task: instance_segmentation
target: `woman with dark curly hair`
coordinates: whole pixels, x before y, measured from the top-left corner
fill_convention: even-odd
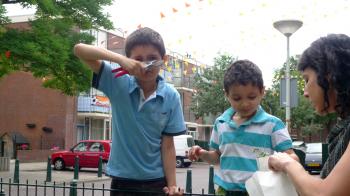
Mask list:
[[[327,137],[329,156],[321,172],[321,178],[313,177],[308,174],[298,162],[290,158],[287,154],[282,153],[278,153],[269,157],[269,167],[273,170],[286,172],[293,182],[299,195],[336,196],[350,195],[350,147],[349,143],[350,137],[350,37],[343,34],[332,34],[325,37],[322,37],[312,43],[310,47],[304,51],[299,63],[298,68],[302,73],[305,83],[304,96],[309,99],[318,114],[323,115],[330,113],[335,113],[339,116],[339,121],[332,129]]]

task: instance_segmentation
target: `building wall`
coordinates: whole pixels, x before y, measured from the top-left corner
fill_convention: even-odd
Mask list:
[[[76,143],[76,127],[77,105],[76,97],[67,96],[56,90],[46,88],[42,87],[42,83],[41,79],[34,78],[31,73],[23,72],[15,72],[0,79],[0,109],[0,136],[4,133],[19,132],[29,141],[31,149],[49,149],[55,146],[67,149]],[[48,127],[52,129],[52,132],[43,131],[42,127]],[[35,128],[30,128],[25,124],[35,124]]]

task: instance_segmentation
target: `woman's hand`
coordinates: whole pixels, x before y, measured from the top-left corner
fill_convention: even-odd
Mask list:
[[[297,162],[291,156],[286,153],[279,153],[279,152],[270,156],[268,160],[268,164],[270,169],[274,171],[285,171],[286,168],[288,164],[292,163],[293,162]]]

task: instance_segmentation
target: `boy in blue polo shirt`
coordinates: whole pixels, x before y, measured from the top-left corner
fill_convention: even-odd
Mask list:
[[[224,89],[225,95],[232,106],[216,119],[210,141],[210,147],[215,150],[206,151],[198,146],[192,147],[189,155],[191,160],[196,160],[199,158],[211,164],[220,164],[220,169],[215,173],[214,181],[219,187],[217,194],[238,196],[243,195],[248,195],[245,188],[245,181],[250,178],[257,169],[257,164],[256,159],[259,154],[271,154],[275,151],[285,152],[291,155],[294,159],[299,160],[292,149],[292,143],[289,134],[282,121],[278,118],[268,114],[261,108],[260,103],[264,95],[264,87],[261,70],[255,64],[247,60],[240,60],[233,63],[226,71],[224,77]]]
[[[149,195],[154,195],[158,191],[160,196],[163,191],[171,195],[180,195],[184,190],[179,191],[176,184],[176,159],[173,136],[184,134],[186,132],[179,94],[176,89],[168,84],[159,76],[160,66],[145,67],[148,62],[165,60],[165,46],[159,33],[149,28],[141,28],[128,35],[125,44],[125,56],[94,46],[83,44],[78,44],[73,48],[76,55],[94,71],[93,86],[106,94],[112,105],[113,130],[112,137],[112,148],[107,167],[107,174],[112,177],[111,189],[127,190],[123,193],[119,192],[111,192],[111,195],[147,195],[146,191],[150,191]],[[112,73],[112,68],[106,61],[118,63],[121,67],[119,69],[120,73]]]

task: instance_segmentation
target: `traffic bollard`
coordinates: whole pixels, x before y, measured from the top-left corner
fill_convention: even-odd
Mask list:
[[[17,158],[15,161],[14,176],[14,183],[19,183],[19,161]]]
[[[102,177],[102,156],[99,157],[98,168],[98,177]]]
[[[209,181],[208,190],[208,194],[214,194],[215,192],[213,178],[214,180],[214,169],[213,165],[210,165],[209,172]]]
[[[187,170],[186,185],[186,193],[192,193],[192,170],[190,169]]]
[[[79,178],[79,157],[77,156],[75,157],[74,172],[74,180],[78,180]]]
[[[51,182],[52,178],[52,173],[51,162],[51,158],[49,155],[47,163],[47,171],[46,178],[46,182]]]
[[[322,143],[322,164],[323,166],[328,158],[328,143]]]

